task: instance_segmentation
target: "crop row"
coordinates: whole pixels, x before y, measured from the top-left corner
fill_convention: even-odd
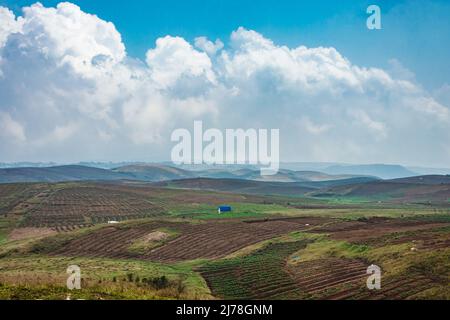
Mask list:
[[[285,267],[287,257],[294,252],[305,247],[307,242],[303,240],[301,241],[282,243],[272,243],[248,256],[237,258],[224,260],[220,260],[208,263],[200,268],[199,271],[206,280],[214,295],[227,299],[272,299],[282,297],[289,297],[297,295],[300,292],[298,286],[286,270]]]
[[[158,216],[164,214],[164,210],[160,207],[150,202],[144,197],[135,195],[128,193],[121,193],[94,187],[70,187],[59,190],[40,194],[39,203],[35,204],[29,209],[22,222],[22,226],[40,226],[51,227],[103,223],[113,220],[118,221],[129,219],[137,219],[147,217]]]

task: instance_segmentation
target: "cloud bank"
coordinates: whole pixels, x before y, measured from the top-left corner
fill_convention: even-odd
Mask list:
[[[291,48],[277,44],[255,31],[241,27],[232,32],[226,43],[200,36],[192,44],[180,37],[170,35],[157,39],[155,44],[150,43],[145,61],[129,57],[120,34],[112,23],[82,11],[76,5],[64,2],[51,9],[38,4],[23,8],[23,16],[17,17],[6,8],[0,7],[0,161],[168,160],[170,156],[170,133],[178,127],[191,128],[194,120],[203,120],[207,126],[222,128],[280,128],[281,161],[335,161],[368,163],[383,162],[438,166],[450,163],[450,114],[445,86],[436,94],[427,92],[410,76],[398,76],[395,72],[354,65],[333,47],[308,48],[303,46]],[[396,60],[396,70],[407,72]]]

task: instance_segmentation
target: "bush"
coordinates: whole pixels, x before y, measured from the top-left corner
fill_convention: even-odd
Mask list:
[[[160,289],[167,288],[169,285],[169,281],[166,276],[160,276],[162,277],[157,277],[148,279],[144,278],[143,281],[144,282],[148,285],[151,286],[156,289]]]
[[[127,276],[127,277],[128,282],[133,282],[133,277],[134,277],[132,273],[128,273]]]

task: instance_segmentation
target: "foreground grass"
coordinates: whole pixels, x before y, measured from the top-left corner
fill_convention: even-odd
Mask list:
[[[196,261],[174,264],[162,264],[150,262],[131,260],[120,260],[97,258],[82,258],[56,257],[37,255],[31,255],[22,257],[12,257],[0,259],[0,299],[66,299],[69,293],[73,299],[205,299],[211,298],[209,290],[202,277],[192,269],[203,261]],[[77,265],[81,268],[82,290],[67,291],[66,284],[68,275],[66,271],[69,265]],[[161,288],[148,285],[144,279],[157,279],[165,276],[168,284]]]

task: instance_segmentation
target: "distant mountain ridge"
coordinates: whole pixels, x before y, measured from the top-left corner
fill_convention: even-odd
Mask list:
[[[356,164],[325,162],[280,162],[280,169],[285,169],[291,171],[308,171],[332,174],[348,174],[339,172],[349,172],[352,166],[355,170],[354,175],[362,175],[358,172],[363,167],[365,171],[364,175],[377,176],[383,178],[383,171],[389,167],[393,170],[399,170],[395,175],[399,177],[392,177],[392,170],[390,177],[384,177],[385,179],[407,177],[413,174],[414,176],[425,175],[443,175],[450,174],[450,168],[439,168],[383,164]],[[189,165],[185,164],[181,165],[176,165],[169,161],[164,162],[152,163],[135,161],[119,162],[110,162],[90,161],[91,162],[68,163],[42,162],[16,162],[10,163],[0,162],[0,168],[9,168],[50,167],[71,165],[84,166],[105,169],[112,169],[122,167],[138,165],[138,166],[147,165],[160,165],[179,168],[188,171],[231,171],[248,170],[259,171],[258,167],[254,165],[228,165],[224,164],[220,165]],[[369,174],[366,173],[371,168]],[[344,166],[346,170],[342,170]]]
[[[378,178],[352,175],[348,174],[340,175],[332,175],[321,172],[313,171],[294,171],[285,169],[281,169],[276,175],[270,176],[261,176],[259,170],[247,168],[243,168],[235,170],[215,169],[191,171],[177,167],[160,164],[133,164],[111,169],[74,165],[47,167],[25,167],[0,169],[0,183],[27,182],[57,182],[91,180],[132,180],[152,182],[198,178],[225,179],[247,180],[258,181],[287,183],[294,182],[299,182],[342,181],[354,178],[370,178],[369,181]]]
[[[348,174],[361,175],[376,176],[383,179],[391,179],[408,177],[417,176],[418,174],[400,165],[373,164],[368,165],[334,165],[326,168],[322,171],[329,174]]]
[[[263,181],[241,179],[213,178],[197,178],[178,180],[174,180],[154,183],[155,186],[176,188],[185,189],[191,189],[215,191],[221,191],[246,194],[275,195],[301,196],[311,192],[319,190],[323,188],[339,186],[350,184],[364,183],[377,180],[378,179],[367,177],[359,177],[339,180],[317,181],[291,182]]]
[[[308,194],[308,196],[330,198],[354,198],[384,201],[410,203],[428,203],[431,201],[441,203],[448,207],[450,199],[450,175],[430,175],[426,176],[420,176],[388,180],[382,180],[366,182],[364,183],[335,186],[314,191]]]
[[[427,204],[431,201],[447,207],[450,200],[450,175],[429,175],[383,180],[373,176],[335,175],[314,171],[294,171],[283,169],[276,175],[271,177],[261,177],[258,170],[247,168],[241,168],[234,170],[217,169],[192,171],[160,164],[134,164],[112,169],[103,169],[76,165],[49,167],[32,167],[0,169],[0,183],[41,182],[94,181],[138,181],[160,187],[179,188],[220,191],[245,194],[299,196],[330,198],[365,199],[369,201],[379,201],[417,203]],[[393,172],[388,170],[392,176],[399,169],[395,167]]]
[[[126,175],[108,170],[90,167],[74,165],[70,165],[66,166],[44,167],[33,167],[9,168],[4,169],[0,169],[0,183],[32,182],[58,182],[71,181],[94,180],[120,180],[127,179]]]
[[[126,176],[130,179],[134,180],[153,181],[164,181],[169,180],[191,178],[195,176],[195,174],[189,171],[175,167],[157,164],[136,164],[134,165],[128,165],[112,169],[113,172],[121,174]]]

